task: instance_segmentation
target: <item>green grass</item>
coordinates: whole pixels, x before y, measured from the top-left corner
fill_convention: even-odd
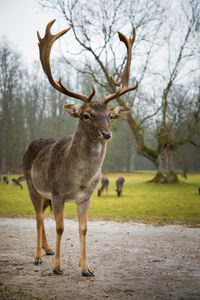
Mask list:
[[[178,184],[163,184],[147,183],[148,180],[152,179],[155,173],[146,171],[129,174],[106,174],[110,181],[109,194],[101,197],[97,197],[97,192],[93,196],[89,211],[89,220],[96,219],[123,221],[131,221],[158,224],[182,224],[194,226],[200,226],[200,195],[197,193],[200,186],[200,174],[189,174],[188,180],[183,180]],[[0,217],[25,217],[34,216],[34,210],[28,195],[27,187],[25,182],[22,183],[24,188],[22,191],[17,187],[13,187],[12,184],[6,185],[0,181]],[[123,176],[125,180],[124,192],[122,197],[118,198],[115,191],[115,182],[118,176]],[[68,218],[76,218],[76,205],[73,203],[65,203],[65,216]],[[45,215],[53,215],[48,208]],[[18,176],[9,176],[10,179]]]

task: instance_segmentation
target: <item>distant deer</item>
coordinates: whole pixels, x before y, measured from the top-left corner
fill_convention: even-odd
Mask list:
[[[98,191],[98,196],[102,196],[101,195],[105,189],[107,194],[108,194],[108,190],[109,182],[108,178],[104,177],[103,177],[101,181],[101,185],[102,185],[100,189]]]
[[[3,176],[3,182],[6,182],[4,183],[9,184],[9,181],[7,176]]]
[[[187,171],[188,170],[184,169],[182,174],[181,175],[183,178],[188,179],[187,175]]]
[[[122,194],[122,192],[125,180],[123,177],[119,177],[116,182],[116,188],[118,189],[116,189],[118,197],[120,197]]]
[[[19,186],[21,190],[22,188],[23,190],[23,187],[20,183],[18,179],[14,179],[14,178],[10,181],[12,181],[13,186]]]
[[[81,247],[79,264],[81,268],[83,276],[94,276],[88,265],[86,257],[86,241],[88,210],[91,197],[95,190],[101,177],[101,168],[106,152],[106,142],[110,140],[112,135],[110,129],[110,119],[116,119],[129,112],[129,108],[119,106],[111,108],[107,105],[109,101],[137,88],[138,82],[134,87],[128,88],[129,74],[130,70],[132,46],[135,39],[135,28],[133,31],[133,38],[128,38],[119,32],[119,38],[126,46],[128,54],[127,60],[124,71],[120,75],[120,83],[112,80],[115,85],[120,87],[116,92],[107,96],[99,102],[95,101],[91,101],[96,92],[93,84],[92,87],[92,93],[88,96],[70,91],[61,81],[55,82],[51,74],[50,59],[51,48],[54,42],[71,28],[70,27],[54,35],[50,31],[55,19],[47,24],[45,35],[42,40],[38,32],[41,65],[49,81],[54,88],[60,92],[70,97],[78,99],[84,102],[83,106],[72,104],[65,105],[64,108],[72,117],[80,119],[73,135],[57,139],[39,139],[31,143],[24,155],[23,162],[23,168],[29,191],[29,194],[36,212],[37,236],[37,247],[35,257],[35,264],[41,264],[42,260],[42,247],[47,255],[53,255],[54,253],[48,243],[45,232],[43,215],[46,208],[51,204],[55,218],[57,234],[53,268],[55,274],[62,274],[60,255],[61,239],[64,228],[64,202],[75,202],[77,207],[80,241]]]
[[[23,176],[19,176],[18,179],[19,183],[20,182],[25,180],[25,177]]]

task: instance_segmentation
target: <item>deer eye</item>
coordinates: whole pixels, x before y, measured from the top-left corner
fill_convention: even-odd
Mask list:
[[[90,118],[88,114],[84,114],[83,116],[85,120],[88,120]]]

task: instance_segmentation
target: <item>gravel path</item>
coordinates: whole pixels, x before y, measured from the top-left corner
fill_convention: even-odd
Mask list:
[[[89,222],[87,244],[88,261],[91,269],[95,275],[94,279],[82,277],[78,264],[79,254],[78,226],[76,221],[65,220],[65,230],[63,235],[61,252],[64,275],[60,276],[52,274],[52,265],[53,257],[43,255],[43,263],[39,266],[33,265],[36,243],[35,219],[0,219],[0,300],[54,299],[77,299],[111,299],[115,300],[132,299],[141,300],[162,299],[183,300],[200,299],[200,228],[188,228],[180,226],[169,226],[157,227],[143,224],[96,221]],[[55,250],[55,223],[53,219],[46,219],[45,224],[49,243]]]

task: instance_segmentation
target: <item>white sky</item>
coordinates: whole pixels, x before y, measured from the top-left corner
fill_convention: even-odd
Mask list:
[[[12,42],[13,48],[21,54],[26,65],[30,67],[30,66],[34,60],[39,61],[39,55],[37,35],[37,29],[40,33],[41,37],[43,37],[45,28],[48,22],[56,17],[52,10],[47,11],[41,8],[42,7],[38,4],[38,0],[0,0],[0,37],[5,36],[8,41]],[[67,27],[68,25],[61,22],[61,18],[57,18],[57,22],[53,25],[52,32],[57,32]],[[73,34],[69,32],[67,37],[67,42],[72,38],[70,45],[74,42]],[[157,56],[156,59],[157,63],[160,58]],[[55,45],[52,52],[56,49]],[[66,39],[62,39],[65,43]],[[136,67],[137,62],[134,62]],[[57,45],[59,44],[57,41]],[[159,51],[157,54],[159,55]]]
[[[30,65],[34,60],[38,60],[39,56],[39,52],[37,42],[37,37],[36,32],[39,31],[42,37],[47,23],[51,20],[55,18],[52,11],[47,13],[41,8],[36,0],[0,0],[0,37],[5,36],[8,41],[12,42],[14,49],[21,54],[25,63]],[[56,23],[53,27],[56,28]]]

